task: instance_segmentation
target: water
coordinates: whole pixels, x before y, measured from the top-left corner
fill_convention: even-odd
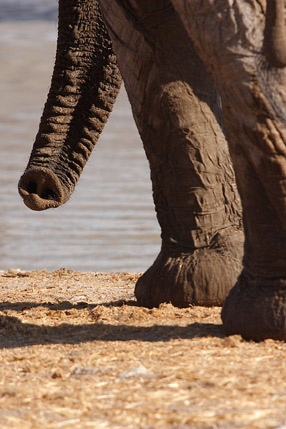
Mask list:
[[[57,18],[57,0],[0,0],[0,21],[32,21],[36,20],[55,21]]]
[[[53,0],[0,0],[0,56],[1,60],[0,79],[0,143],[1,147],[0,174],[1,203],[0,208],[0,269],[17,268],[28,270],[46,268],[50,270],[62,267],[86,271],[144,271],[153,261],[160,248],[159,230],[153,206],[149,168],[131,113],[125,92],[121,92],[109,122],[81,177],[75,192],[69,202],[57,209],[44,212],[32,212],[24,206],[17,192],[17,182],[26,165],[48,89],[55,55],[57,3]]]

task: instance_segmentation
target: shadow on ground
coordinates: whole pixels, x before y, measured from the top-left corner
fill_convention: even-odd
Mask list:
[[[123,324],[113,324],[100,322],[80,324],[63,323],[55,326],[47,325],[39,325],[31,323],[24,323],[17,317],[2,314],[0,317],[0,348],[11,348],[35,345],[54,344],[76,344],[94,341],[121,341],[125,342],[134,340],[138,341],[151,342],[167,341],[177,339],[188,339],[208,337],[214,337],[223,338],[224,336],[221,325],[212,323],[200,323],[196,322],[186,326],[172,325],[161,325],[155,324],[151,326],[138,326]],[[97,306],[96,304],[78,303],[74,305],[67,301],[57,303],[38,303],[28,302],[12,303],[8,302],[0,304],[0,311],[21,311],[38,307],[45,307],[52,310],[63,311],[71,309],[79,309],[87,308],[91,310]],[[112,306],[119,306],[128,305],[137,307],[136,302],[132,301],[127,302],[123,301],[117,301],[99,305]]]
[[[92,309],[100,305],[110,307],[121,307],[124,305],[135,307],[138,307],[137,301],[133,300],[128,301],[124,300],[119,300],[115,301],[103,303],[101,302],[99,303],[89,303],[82,301],[75,304],[69,301],[63,301],[55,303],[49,302],[45,302],[41,303],[24,301],[20,302],[5,302],[0,303],[0,311],[10,310],[19,311],[40,307],[48,308],[51,310],[64,310],[77,309],[79,310],[84,308],[88,308]]]

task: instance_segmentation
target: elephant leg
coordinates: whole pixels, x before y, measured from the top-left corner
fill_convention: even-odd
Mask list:
[[[209,306],[222,304],[229,290],[234,285],[241,268],[243,234],[241,230],[241,207],[226,141],[222,130],[219,103],[215,89],[180,20],[169,0],[162,0],[158,2],[132,0],[118,1],[104,0],[100,5],[113,45],[132,108],[134,117],[150,164],[154,200],[158,219],[162,232],[162,244],[160,253],[154,263],[138,281],[135,291],[138,302],[148,307],[157,306],[163,302],[172,302],[175,306],[202,305]]]
[[[234,3],[227,0],[219,0],[214,3],[212,0],[196,0],[192,1],[174,0],[174,4],[182,18],[199,54],[213,77],[221,97],[226,131],[237,178],[238,187],[242,201],[245,236],[245,250],[243,262],[243,270],[236,284],[225,301],[222,313],[224,327],[226,334],[240,334],[249,339],[260,340],[265,338],[286,339],[286,189],[285,183],[286,171],[286,72],[285,68],[278,68],[274,61],[269,62],[269,51],[265,59],[265,46],[269,47],[265,25],[268,10],[264,1],[244,0]],[[277,15],[283,22],[284,2],[277,2],[282,8]]]

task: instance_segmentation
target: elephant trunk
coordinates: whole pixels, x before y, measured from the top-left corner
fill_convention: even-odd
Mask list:
[[[27,206],[34,210],[42,210],[52,207],[56,207],[66,202],[69,198],[109,116],[120,87],[121,80],[112,46],[100,13],[97,0],[59,0],[59,16],[58,37],[56,59],[51,86],[41,120],[39,129],[27,167],[19,183],[19,192]]]

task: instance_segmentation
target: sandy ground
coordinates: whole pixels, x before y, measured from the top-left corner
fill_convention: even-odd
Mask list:
[[[151,310],[136,306],[133,291],[138,274],[126,273],[107,274],[74,272],[62,269],[54,272],[39,271],[31,272],[12,270],[0,273],[1,302],[0,307],[0,428],[7,428],[237,428],[286,428],[286,343],[269,340],[261,343],[246,342],[239,336],[225,337],[221,329],[220,308],[193,307],[181,310],[166,304]]]

